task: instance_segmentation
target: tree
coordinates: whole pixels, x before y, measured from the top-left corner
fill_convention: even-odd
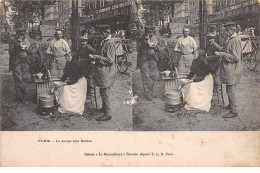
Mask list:
[[[154,25],[154,22],[158,23],[156,22],[162,21],[162,25],[164,26],[165,17],[170,16],[172,16],[172,14],[174,10],[174,4],[177,3],[182,2],[182,0],[175,1],[165,0],[143,0],[142,3],[144,8],[146,9],[143,15],[144,19],[146,20],[146,24],[149,25]]]
[[[4,1],[1,1],[0,8],[1,6],[0,12],[1,10],[0,15],[0,23],[6,33],[9,27],[10,27],[7,21],[6,15],[8,10],[7,7],[6,0],[2,0]]]
[[[44,20],[45,12],[45,8],[47,5],[51,5],[55,3],[57,1],[55,0],[30,0],[32,1],[26,0],[9,0],[10,5],[12,9],[15,13],[13,15],[13,22],[15,23],[15,27],[25,27],[28,23],[32,23],[40,17],[41,17],[42,20]]]

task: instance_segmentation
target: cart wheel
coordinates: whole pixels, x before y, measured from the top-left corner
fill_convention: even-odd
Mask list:
[[[247,56],[245,60],[246,65],[249,70],[254,70],[255,69],[257,65],[257,60],[256,62],[257,54],[255,50],[254,52],[250,53],[247,55],[245,56]]]
[[[127,54],[125,54],[123,55],[119,57],[118,56],[117,63],[117,69],[120,71],[118,72],[125,73],[128,69],[127,58]]]

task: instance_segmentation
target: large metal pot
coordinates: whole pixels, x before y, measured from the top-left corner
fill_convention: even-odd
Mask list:
[[[49,94],[43,94],[39,95],[39,107],[44,108],[50,108],[54,107],[54,96]]]
[[[183,103],[183,96],[181,91],[177,90],[170,90],[172,91],[167,91],[169,92],[165,93],[165,103],[168,105],[179,105]]]

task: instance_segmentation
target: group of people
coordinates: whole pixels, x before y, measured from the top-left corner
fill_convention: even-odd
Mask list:
[[[99,29],[100,41],[98,44],[94,44],[89,38],[90,32],[85,32],[81,38],[81,46],[77,52],[73,55],[72,54],[68,43],[62,37],[62,30],[57,29],[54,34],[55,38],[50,43],[46,52],[49,57],[49,64],[48,69],[50,72],[51,80],[61,80],[62,85],[59,84],[54,92],[58,106],[58,111],[62,113],[70,112],[79,114],[83,114],[88,88],[90,88],[94,85],[100,89],[100,95],[102,99],[102,107],[99,111],[103,112],[102,116],[96,119],[98,121],[103,121],[110,120],[112,117],[110,101],[110,88],[113,84],[115,80],[116,70],[116,50],[114,41],[111,38],[111,31],[109,25],[102,25]],[[17,99],[18,102],[23,102],[24,97],[26,94],[25,90],[26,88],[25,84],[29,84],[31,81],[31,76],[29,72],[31,55],[32,56],[34,51],[32,50],[30,41],[26,36],[26,30],[18,28],[16,32],[16,36],[12,40],[9,45],[10,62],[9,60],[10,70],[13,74]]]
[[[100,95],[102,99],[102,107],[99,111],[103,111],[103,115],[96,120],[101,121],[105,121],[111,119],[112,115],[110,101],[110,88],[113,84],[115,80],[116,70],[116,47],[114,42],[111,38],[111,31],[109,25],[100,26],[99,33],[101,40],[96,44],[91,37],[91,32],[83,32],[81,39],[81,46],[74,56],[72,56],[70,48],[67,42],[62,38],[62,30],[56,30],[54,35],[55,39],[51,41],[46,52],[50,58],[49,69],[52,79],[59,79],[65,83],[55,91],[60,113],[71,112],[83,114],[88,89],[92,90],[94,85],[100,89]],[[209,111],[211,106],[211,102],[214,88],[220,102],[221,98],[221,85],[226,84],[226,92],[228,96],[229,104],[226,108],[231,112],[222,116],[225,118],[230,118],[238,116],[236,92],[236,85],[240,81],[242,65],[241,59],[242,53],[241,41],[236,32],[236,27],[231,25],[226,25],[226,33],[229,37],[226,41],[221,40],[218,34],[214,30],[207,35],[207,45],[205,50],[199,49],[195,40],[191,37],[189,28],[183,28],[183,36],[179,38],[175,46],[174,51],[178,60],[177,68],[179,73],[183,74],[187,74],[186,79],[182,82],[187,86],[184,94],[185,108],[189,110],[198,109]],[[9,63],[14,79],[17,98],[20,103],[24,100],[26,84],[31,83],[29,71],[30,67],[30,56],[38,52],[33,50],[31,43],[26,37],[25,29],[17,29],[16,35],[9,45],[10,63]],[[158,69],[158,61],[160,61],[156,53],[157,49],[158,41],[153,31],[153,27],[146,27],[145,32],[137,45],[137,61],[140,68],[143,85],[145,99],[149,101],[153,100],[153,87],[155,83],[160,77]],[[36,44],[36,49],[40,46]]]
[[[214,90],[218,97],[218,101],[222,101],[221,88],[222,84],[226,84],[226,92],[228,96],[229,103],[226,109],[231,111],[221,117],[226,118],[232,118],[238,116],[237,101],[236,86],[240,80],[242,68],[241,55],[242,57],[242,48],[241,41],[237,34],[237,27],[230,24],[225,26],[226,33],[229,38],[225,41],[220,37],[215,28],[207,35],[207,45],[205,50],[199,48],[195,40],[191,37],[189,28],[183,28],[183,36],[179,38],[175,46],[174,50],[178,63],[177,68],[179,74],[187,74],[186,79],[181,80],[186,87],[183,88],[185,107],[187,110],[200,109],[208,112],[210,109]],[[139,43],[137,48],[138,54],[137,56],[142,78],[144,94],[145,100],[152,101],[153,86],[159,74],[157,65],[159,60],[155,50],[158,43],[158,40],[153,32],[153,27],[145,27],[145,33]]]

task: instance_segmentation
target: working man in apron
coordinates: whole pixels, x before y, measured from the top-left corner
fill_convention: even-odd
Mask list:
[[[53,55],[52,56],[50,63],[50,71],[52,78],[61,78],[63,74],[63,71],[66,65],[66,61],[70,61],[71,59],[71,57],[70,52],[71,52],[70,48],[68,44],[65,40],[61,38],[62,36],[62,31],[60,30],[56,30],[55,34],[55,39],[51,41],[49,46],[47,50],[47,54]]]
[[[198,58],[198,54],[197,49],[198,49],[196,41],[190,36],[189,37],[190,32],[189,28],[184,28],[183,31],[183,37],[179,38],[176,44],[174,51],[180,53],[180,56],[178,65],[178,69],[179,73],[183,73],[188,74],[190,71],[190,67],[192,63],[193,59],[194,59]]]
[[[22,28],[18,28],[16,32],[17,36],[12,40],[9,46],[9,52],[11,59],[12,57],[11,65],[11,69],[13,74],[16,92],[17,101],[21,103],[23,102],[24,97],[26,94],[26,84],[30,83],[31,80],[29,70],[29,65],[28,48],[30,47],[30,43],[28,39],[25,36],[26,30]]]
[[[144,96],[147,101],[151,101],[152,100],[152,96],[153,88],[155,82],[159,77],[159,73],[157,64],[158,62],[158,58],[155,52],[155,48],[158,44],[158,40],[157,39],[153,33],[153,27],[149,26],[145,27],[145,32],[143,37],[140,41],[139,47],[138,50],[138,55],[137,60],[140,65],[140,69],[143,85],[144,92]]]

